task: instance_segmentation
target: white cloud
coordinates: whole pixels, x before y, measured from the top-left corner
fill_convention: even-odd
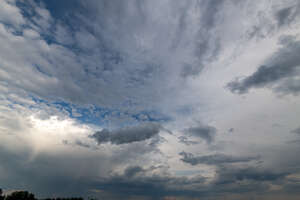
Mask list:
[[[17,25],[18,26],[25,23],[25,21],[20,11],[14,4],[16,2],[12,1],[10,1],[4,0],[0,2],[0,21],[3,23],[8,23],[13,25]]]

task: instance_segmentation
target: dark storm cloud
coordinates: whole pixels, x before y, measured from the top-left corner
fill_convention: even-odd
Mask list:
[[[166,196],[185,197],[207,197],[232,193],[236,194],[241,193],[262,191],[267,192],[268,188],[264,182],[277,182],[284,185],[287,173],[274,172],[271,170],[263,170],[255,168],[218,167],[216,174],[215,180],[208,183],[206,178],[197,174],[191,178],[185,177],[178,177],[158,172],[152,173],[159,167],[144,167],[135,165],[127,167],[122,173],[109,173],[104,177],[97,177],[97,172],[101,164],[95,165],[95,160],[80,158],[76,159],[64,156],[56,157],[45,154],[38,155],[34,160],[28,161],[29,153],[25,152],[16,154],[1,148],[0,155],[1,166],[4,173],[1,174],[1,180],[5,181],[5,186],[9,188],[22,188],[26,184],[26,189],[35,193],[40,197],[62,195],[77,195],[81,196],[90,195],[89,191],[96,190],[100,190],[101,194],[94,194],[101,196],[106,195],[105,199],[129,199],[134,196],[139,198],[162,199]],[[83,170],[90,175],[78,173],[77,168],[71,167],[76,165],[81,169],[87,168],[90,170]],[[297,187],[297,183],[293,183],[293,188]],[[89,162],[88,166],[81,161]],[[244,184],[239,184],[242,180]]]
[[[184,130],[185,133],[190,136],[198,137],[206,141],[208,144],[213,142],[216,134],[217,130],[215,127],[207,125],[200,124],[197,126],[191,127],[187,129]]]
[[[242,167],[226,166],[222,166],[217,168],[216,172],[216,176],[211,185],[214,189],[212,189],[221,195],[223,195],[227,193],[242,194],[243,196],[249,194],[249,192],[253,192],[257,195],[273,194],[270,184],[272,184],[280,186],[284,186],[287,182],[287,177],[289,173],[277,171],[270,169],[264,169],[257,167]],[[279,193],[283,194],[282,191],[278,190]],[[261,198],[264,199],[264,197]]]
[[[95,139],[98,143],[99,144],[106,143],[111,142],[109,143],[120,145],[118,144],[123,144],[142,141],[149,139],[157,135],[159,135],[158,134],[160,130],[160,126],[156,124],[151,123],[132,127],[128,127],[120,129],[114,131],[110,131],[106,129],[104,129],[95,133],[91,136],[90,137]]]
[[[298,180],[294,181],[290,181],[284,185],[283,186],[283,190],[287,192],[292,194],[296,194],[299,195],[300,193],[300,185]]]
[[[252,88],[256,88],[271,87],[274,91],[286,94],[298,94],[300,91],[300,82],[298,78],[300,74],[300,56],[299,58],[300,50],[300,41],[296,41],[293,37],[289,36],[281,37],[280,42],[282,46],[269,60],[267,60],[266,64],[261,66],[251,75],[241,79],[237,79],[227,84],[227,88],[229,88],[231,92],[239,94],[243,94],[248,92]]]
[[[127,167],[124,172],[124,176],[128,177],[132,177],[139,173],[144,172],[144,169],[142,167],[138,166],[129,166],[131,167]]]
[[[291,13],[292,7],[290,7],[282,9],[276,13],[276,18],[278,22],[278,26],[281,26],[287,23],[288,19],[288,17],[289,17]]]
[[[195,156],[191,153],[188,153],[184,151],[178,154],[182,156],[181,160],[186,163],[188,163],[192,165],[202,164],[213,165],[217,165],[229,163],[233,163],[248,162],[255,160],[258,160],[259,158],[258,156],[238,157],[222,154],[216,154],[201,156]]]
[[[217,178],[215,183],[218,185],[219,184],[228,184],[233,183],[239,181],[246,181],[244,180],[260,182],[269,181],[275,182],[276,181],[281,180],[288,175],[289,175],[289,173],[283,172],[275,172],[271,170],[262,169],[251,167],[244,168],[224,167],[220,167],[217,171]]]
[[[117,194],[119,199],[127,199],[132,196],[147,197],[151,199],[163,199],[167,196],[180,197],[186,198],[197,197],[197,198],[204,197],[208,197],[213,196],[217,194],[220,195],[224,194],[229,191],[231,192],[232,188],[237,189],[239,184],[227,188],[223,185],[220,187],[214,183],[210,184],[207,184],[207,178],[203,177],[199,175],[192,178],[182,177],[176,177],[169,175],[163,174],[146,174],[152,171],[149,169],[145,169],[141,167],[137,166],[133,166],[125,169],[123,174],[119,174],[110,176],[99,181],[97,186],[102,190],[108,192],[112,194]],[[128,176],[128,171],[133,171],[132,175]],[[256,186],[253,188],[257,189],[260,187]],[[247,192],[253,189],[248,188]]]
[[[1,185],[7,189],[25,189],[33,192],[40,197],[62,195],[67,195],[65,194],[81,196],[86,194],[86,190],[92,183],[92,182],[83,177],[80,178],[73,176],[79,172],[71,166],[79,166],[73,158],[68,158],[61,156],[54,157],[49,155],[44,154],[36,156],[34,160],[30,160],[30,156],[29,149],[23,150],[25,152],[10,152],[3,148],[0,148],[0,155],[1,169],[2,171],[0,175],[1,182],[6,183]],[[94,171],[94,166],[89,167],[90,172]],[[85,165],[81,165],[82,169],[84,169]],[[94,163],[93,161],[88,163]]]
[[[112,175],[107,178],[100,177],[104,174],[109,175],[113,169],[114,165],[121,162],[120,159],[123,159],[128,162],[130,158],[129,154],[135,151],[140,154],[141,149],[135,148],[127,150],[123,149],[124,155],[120,158],[117,156],[113,155],[114,159],[104,155],[99,152],[95,156],[85,155],[76,155],[70,154],[66,155],[63,153],[52,155],[45,153],[40,153],[32,157],[30,149],[22,149],[22,152],[12,151],[6,149],[0,146],[0,159],[1,167],[0,180],[4,183],[0,186],[6,189],[22,189],[32,191],[40,198],[56,196],[87,196],[92,194],[90,190],[95,189],[109,188],[113,186],[109,185],[115,182],[115,176]],[[135,181],[134,177],[140,174],[144,176],[145,172],[148,170],[138,166],[132,166],[125,169],[121,179],[124,181],[134,179],[134,180],[128,182],[134,187],[140,187],[137,184],[145,182],[142,178]],[[134,191],[127,187],[125,187],[126,184],[119,184],[124,187],[119,190],[125,192],[124,196],[134,195]],[[109,164],[107,163],[107,159],[111,159],[113,162]],[[137,155],[134,155],[132,159],[139,159]],[[151,179],[147,180],[148,184],[151,184]],[[116,191],[120,189],[116,188],[113,190]],[[111,199],[111,193],[108,199]],[[167,179],[161,178],[162,181]],[[111,192],[112,190],[107,191]]]
[[[231,193],[240,194],[250,192],[255,192],[257,193],[262,192],[266,193],[269,192],[269,188],[268,184],[269,182],[280,184],[286,183],[286,177],[289,173],[278,172],[274,172],[271,170],[266,170],[255,168],[249,168],[219,167],[215,179],[208,184],[207,178],[200,176],[194,176],[193,178],[181,177],[175,177],[168,175],[147,175],[147,173],[152,171],[138,166],[135,166],[126,168],[123,174],[113,175],[107,178],[98,181],[97,186],[102,190],[113,194],[117,194],[119,199],[123,198],[127,199],[131,196],[136,196],[147,197],[153,199],[163,199],[167,196],[182,197],[190,198],[188,197],[206,198],[220,196]],[[128,177],[128,171],[130,171],[129,175]]]
[[[150,198],[162,198],[166,195],[177,195],[181,196],[200,195],[201,191],[196,191],[191,188],[181,188],[184,185],[202,184],[206,179],[202,177],[197,177],[190,179],[184,177],[180,178],[160,174],[152,175],[146,175],[158,167],[148,168],[144,168],[140,166],[130,166],[126,168],[122,174],[117,174],[113,175],[109,173],[104,177],[98,178],[97,171],[101,168],[101,164],[97,166],[95,161],[88,158],[74,158],[63,156],[52,156],[44,154],[38,155],[34,160],[28,161],[30,155],[28,151],[19,153],[12,153],[0,147],[0,153],[1,171],[4,172],[0,174],[1,181],[5,182],[4,189],[25,189],[35,193],[40,198],[55,196],[91,196],[91,190],[101,190],[106,195],[106,199],[128,199],[133,196],[138,196]],[[82,170],[78,172],[78,168]],[[99,194],[101,198],[103,195]]]
[[[115,175],[105,179],[103,179],[97,183],[97,186],[106,192],[113,194],[117,194],[119,199],[127,199],[133,196],[147,197],[153,199],[162,199],[166,196],[172,195],[173,196],[205,196],[208,192],[201,189],[197,190],[190,186],[194,184],[203,185],[205,178],[200,176],[191,179],[183,177],[176,177],[157,175],[150,175],[148,176],[142,172],[140,176],[133,177],[129,177],[123,174]]]

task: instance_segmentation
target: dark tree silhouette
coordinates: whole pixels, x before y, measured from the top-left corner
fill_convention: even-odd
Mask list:
[[[27,191],[16,191],[6,196],[3,195],[3,192],[1,188],[0,189],[0,200],[39,200],[35,198],[34,194],[30,193]],[[52,198],[40,199],[43,200],[84,200],[84,199],[80,197],[76,197],[62,198],[58,197],[56,198]]]
[[[4,200],[3,192],[1,188],[0,189],[0,200]]]
[[[12,194],[6,196],[5,199],[6,200],[36,200],[34,196],[34,194],[30,193],[27,191],[18,191],[11,193]]]

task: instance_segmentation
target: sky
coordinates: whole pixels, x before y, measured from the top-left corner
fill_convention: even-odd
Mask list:
[[[110,200],[230,200],[297,200],[300,194],[300,56],[300,2],[296,0],[277,1],[273,0],[254,1],[250,0],[151,0],[146,1],[130,0],[30,0],[26,1],[12,0],[0,0],[0,186],[4,191],[17,190],[28,190],[40,198],[79,196]]]

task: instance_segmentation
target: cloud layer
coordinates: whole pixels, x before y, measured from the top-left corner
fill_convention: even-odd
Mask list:
[[[195,156],[191,153],[187,153],[183,151],[178,154],[184,157],[180,159],[183,161],[192,165],[202,164],[213,165],[219,165],[229,163],[235,163],[248,162],[253,160],[257,160],[260,158],[258,157],[251,156],[247,157],[236,157],[223,154],[217,154],[201,156]]]
[[[300,60],[299,56],[300,48],[300,43],[291,36],[283,36],[280,40],[282,47],[276,52],[267,60],[265,65],[260,66],[253,74],[242,79],[230,82],[227,86],[232,92],[242,94],[247,93],[249,89],[253,88],[257,88],[270,87],[279,92],[286,94],[293,94],[297,95],[300,90],[299,75]]]
[[[109,142],[113,144],[123,144],[142,141],[149,139],[157,135],[159,135],[158,134],[160,130],[160,126],[156,124],[144,124],[146,125],[142,125],[135,127],[129,127],[114,131],[110,131],[106,129],[97,132],[90,136],[90,137],[95,139],[98,143],[98,144],[105,143]]]

